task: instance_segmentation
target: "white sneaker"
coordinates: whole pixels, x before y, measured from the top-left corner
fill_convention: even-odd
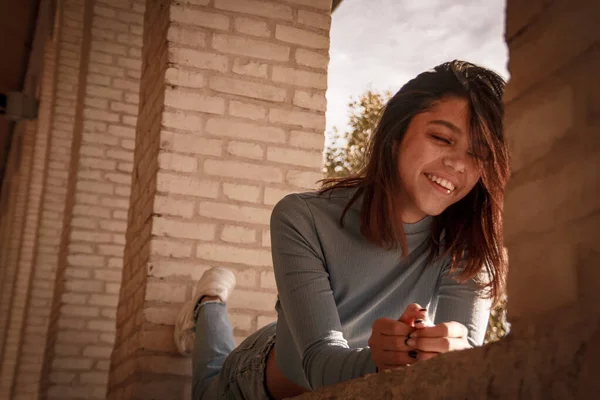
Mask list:
[[[194,297],[198,302],[202,296],[218,296],[223,303],[227,302],[228,297],[236,284],[236,278],[234,273],[228,269],[220,267],[214,267],[204,272],[204,273],[196,285],[194,293],[195,293]]]
[[[218,296],[222,302],[226,302],[229,295],[237,283],[234,273],[225,268],[219,267],[215,267],[206,271],[202,276],[196,285],[192,300],[184,303],[175,323],[174,332],[174,341],[179,352],[183,355],[189,355],[192,353],[195,337],[195,312],[197,305],[204,296]]]

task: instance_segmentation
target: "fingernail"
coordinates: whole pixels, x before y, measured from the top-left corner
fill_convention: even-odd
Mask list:
[[[416,344],[416,340],[411,338],[406,341],[406,344],[410,347],[414,347]]]
[[[408,352],[409,357],[412,357],[410,358],[416,359],[417,357],[417,351],[413,350],[412,350]]]

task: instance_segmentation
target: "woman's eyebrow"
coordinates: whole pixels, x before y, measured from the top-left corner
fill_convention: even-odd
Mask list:
[[[458,135],[462,135],[462,130],[458,127],[450,122],[445,120],[433,120],[428,123],[430,124],[435,124],[444,126],[450,129],[454,133]]]

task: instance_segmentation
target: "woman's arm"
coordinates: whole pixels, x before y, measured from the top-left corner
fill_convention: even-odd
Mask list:
[[[273,263],[280,304],[302,360],[302,366],[307,380],[313,389],[323,386],[337,383],[377,371],[369,348],[350,349],[343,335],[338,312],[332,291],[324,258],[311,211],[303,199],[297,195],[288,195],[275,206],[271,219],[271,234]],[[336,240],[335,236],[322,240]]]
[[[454,321],[464,325],[468,330],[467,340],[471,346],[478,346],[482,344],[484,339],[489,319],[491,303],[491,299],[481,298],[476,282],[472,280],[462,283],[457,282],[449,271],[448,265],[441,274],[438,292],[438,302],[435,317],[435,324]],[[482,272],[481,276],[486,275]]]

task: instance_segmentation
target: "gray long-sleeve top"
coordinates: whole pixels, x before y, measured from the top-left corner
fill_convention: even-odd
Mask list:
[[[271,234],[274,269],[279,296],[276,306],[278,316],[275,347],[277,362],[285,376],[299,385],[314,389],[365,375],[376,371],[368,344],[373,322],[382,317],[398,319],[408,305],[415,302],[427,308],[431,319],[436,323],[458,321],[469,329],[468,341],[474,346],[482,344],[489,316],[490,300],[478,298],[474,281],[459,284],[449,276],[447,259],[427,264],[427,240],[430,233],[431,216],[414,224],[404,224],[410,255],[401,259],[401,251],[387,251],[372,244],[361,235],[359,218],[361,203],[360,198],[350,209],[344,218],[344,228],[339,223],[341,213],[355,189],[337,189],[326,194],[308,193],[288,195],[275,206],[271,219]]]

